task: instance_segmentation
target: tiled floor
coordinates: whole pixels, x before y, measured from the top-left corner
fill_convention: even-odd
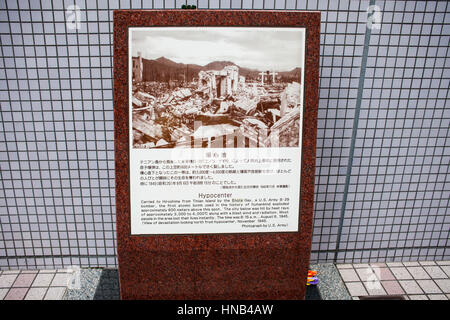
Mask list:
[[[357,264],[338,264],[337,267],[342,278],[352,298],[356,300],[363,296],[388,295],[401,295],[410,300],[450,300],[450,261],[425,261],[421,262],[404,262]]]
[[[336,280],[340,275],[351,297],[356,300],[363,296],[388,295],[401,295],[410,300],[450,300],[450,261],[405,262],[358,264],[337,264]],[[69,286],[69,281],[74,275],[66,270],[34,270],[26,271],[15,270],[11,271],[0,271],[0,300],[59,300],[63,298]],[[107,298],[118,299],[118,281],[113,291],[117,294],[113,297],[108,293]],[[91,288],[98,295],[97,299],[101,299],[98,288]],[[103,288],[110,290],[111,284],[105,282]],[[102,279],[99,283],[94,286],[102,287]],[[346,291],[343,285],[341,290]]]
[[[10,271],[0,271],[0,300],[61,300],[67,288],[69,277],[72,275],[65,270],[39,270],[27,271],[14,270]]]

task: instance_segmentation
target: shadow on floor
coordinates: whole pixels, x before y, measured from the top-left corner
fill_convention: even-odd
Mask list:
[[[120,289],[119,284],[118,269],[103,269],[100,278],[93,300],[120,300]]]
[[[314,285],[314,286],[311,285],[306,287],[306,291],[305,300],[322,300],[322,298],[320,294],[320,292],[317,286]]]
[[[99,282],[93,300],[120,300],[120,289],[119,284],[118,269],[104,269],[101,274]],[[319,290],[317,286],[307,286],[306,291],[306,300],[322,300]]]

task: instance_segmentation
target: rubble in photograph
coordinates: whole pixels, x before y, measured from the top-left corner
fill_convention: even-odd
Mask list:
[[[301,93],[300,82],[285,80],[275,72],[261,72],[255,77],[240,75],[238,65],[226,65],[220,70],[200,70],[197,75],[188,80],[146,81],[133,81],[132,90],[132,110],[133,142],[134,148],[205,148],[294,147],[299,145],[299,137]]]

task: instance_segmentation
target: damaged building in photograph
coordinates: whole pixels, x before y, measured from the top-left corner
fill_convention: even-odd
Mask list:
[[[275,81],[275,74],[272,81],[249,80],[239,73],[239,68],[235,65],[228,65],[220,70],[201,70],[193,81],[183,83],[175,88],[170,88],[166,83],[154,81],[142,82],[133,82],[132,106],[133,106],[132,116],[134,148],[237,148],[260,147],[296,147],[299,143],[299,136],[301,89],[299,82],[289,82]]]
[[[141,53],[139,52],[137,57],[133,57],[132,60],[132,77],[133,81],[137,82],[141,82],[143,79],[143,61],[141,55]]]
[[[237,66],[227,66],[222,70],[216,70],[200,71],[199,73],[198,86],[200,90],[204,89],[212,98],[220,98],[228,96],[236,93],[238,87],[239,81],[239,71]]]

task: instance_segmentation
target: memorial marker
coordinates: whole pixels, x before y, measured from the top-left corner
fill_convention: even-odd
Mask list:
[[[117,237],[121,298],[126,299],[300,299],[304,298],[311,243],[317,111],[320,12],[286,12],[187,10],[116,10],[114,14],[114,103],[115,125]],[[273,82],[257,88],[260,74],[263,78],[268,65],[272,67]]]

